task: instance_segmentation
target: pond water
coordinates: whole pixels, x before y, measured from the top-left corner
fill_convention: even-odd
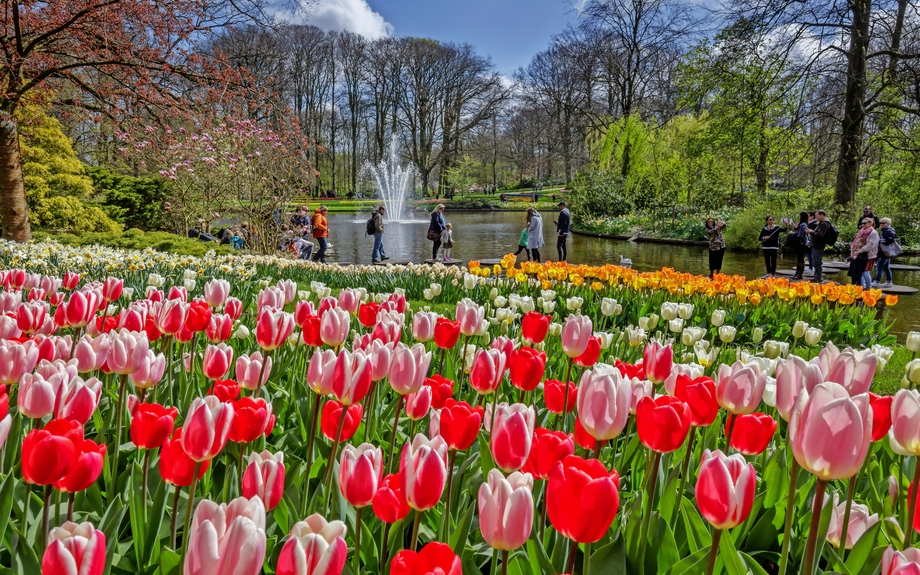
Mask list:
[[[635,269],[646,272],[668,267],[681,271],[702,274],[708,274],[708,252],[707,247],[631,242],[575,235],[568,238],[568,261],[596,265],[619,262],[620,256],[631,259]],[[521,212],[446,212],[445,219],[452,224],[454,243],[452,257],[463,261],[497,258],[517,250],[517,242],[524,225],[525,214]],[[371,213],[347,214],[330,214],[328,216],[330,231],[329,241],[335,246],[329,261],[370,264],[373,238],[365,235],[365,223]],[[431,242],[426,239],[428,219],[420,219],[407,223],[385,225],[384,242],[385,251],[391,259],[421,262],[431,256]],[[920,330],[920,296],[901,296],[899,303],[890,312],[895,324],[892,330],[902,336],[912,330]],[[761,254],[749,252],[726,252],[723,273],[758,277],[766,272]],[[555,212],[543,212],[545,245],[541,252],[544,260],[556,258]],[[893,271],[895,284],[920,287],[920,272]],[[796,263],[793,255],[780,256],[777,269],[792,269]],[[837,282],[849,282],[842,272],[828,277]],[[918,264],[918,258],[898,258],[898,263]]]

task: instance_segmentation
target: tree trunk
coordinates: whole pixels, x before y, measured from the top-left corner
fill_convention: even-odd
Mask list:
[[[861,161],[861,144],[865,115],[864,103],[866,91],[866,57],[869,41],[869,28],[871,9],[871,0],[855,0],[851,5],[853,17],[850,40],[844,114],[841,123],[841,139],[835,186],[835,204],[848,204],[854,201],[858,185],[859,170]]]
[[[0,207],[2,218],[2,238],[17,241],[27,241],[32,239],[31,229],[28,217],[28,209],[25,192],[17,125],[10,115],[5,112],[0,112]]]
[[[764,198],[768,187],[767,179],[768,173],[767,164],[769,149],[764,132],[764,127],[762,124],[759,140],[759,149],[758,162],[755,171],[757,192],[759,197]]]

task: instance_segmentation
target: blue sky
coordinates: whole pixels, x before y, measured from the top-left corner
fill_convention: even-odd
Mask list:
[[[349,29],[369,37],[385,35],[428,37],[444,41],[467,42],[475,46],[479,53],[491,56],[500,73],[510,75],[519,67],[526,65],[535,53],[547,47],[551,36],[563,30],[576,16],[570,0],[312,0],[306,22],[327,29]]]

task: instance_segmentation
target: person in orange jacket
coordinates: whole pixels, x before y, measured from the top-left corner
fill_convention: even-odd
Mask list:
[[[319,249],[312,259],[316,262],[326,263],[325,254],[327,248],[328,226],[328,222],[326,216],[328,209],[326,206],[322,205],[315,210],[312,222],[313,231],[313,235],[317,240],[319,244]]]

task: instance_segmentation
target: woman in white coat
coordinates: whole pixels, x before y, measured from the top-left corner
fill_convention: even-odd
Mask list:
[[[528,228],[528,248],[531,252],[532,260],[539,263],[541,261],[538,249],[544,247],[543,228],[542,218],[535,208],[528,208],[527,214]]]

